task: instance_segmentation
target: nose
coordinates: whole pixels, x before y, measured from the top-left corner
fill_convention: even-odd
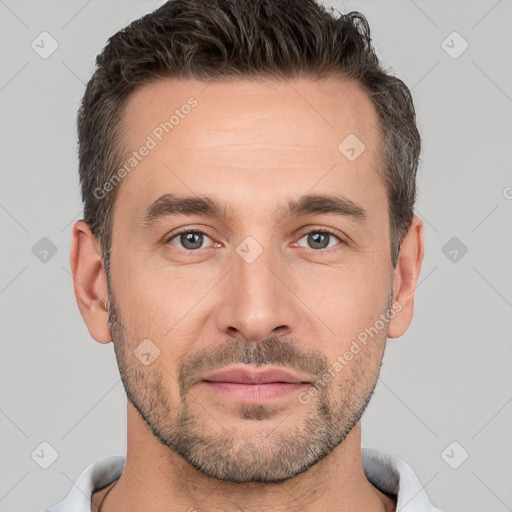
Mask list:
[[[298,310],[294,294],[292,292],[293,285],[287,277],[285,262],[279,261],[278,255],[272,255],[270,250],[265,250],[252,262],[247,261],[236,252],[233,256],[233,267],[228,277],[229,281],[223,288],[217,317],[218,327],[223,333],[232,336],[245,338],[249,341],[260,341],[272,336],[286,335],[290,333],[296,321]]]

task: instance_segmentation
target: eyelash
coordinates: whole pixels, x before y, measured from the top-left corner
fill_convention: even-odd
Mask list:
[[[212,237],[205,231],[200,229],[185,229],[173,234],[165,239],[165,244],[168,244],[170,241],[179,236],[186,233],[197,233],[205,235],[213,241]],[[298,239],[299,240],[306,235],[313,233],[323,233],[328,234],[332,236],[338,240],[341,245],[345,243],[334,231],[327,228],[322,228],[320,229],[313,229],[302,233]],[[334,247],[322,249],[316,249],[308,248],[312,251],[317,252],[326,252],[331,251]],[[183,251],[191,253],[200,251],[203,249],[196,249],[186,250],[184,249]]]

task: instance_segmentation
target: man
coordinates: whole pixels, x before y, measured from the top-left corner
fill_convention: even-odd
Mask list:
[[[361,446],[360,420],[376,385],[387,339],[402,336],[412,321],[415,290],[424,253],[422,221],[414,215],[415,179],[421,146],[410,92],[400,80],[383,72],[372,47],[366,18],[356,12],[338,16],[310,0],[171,0],[113,36],[97,60],[97,69],[88,84],[78,116],[79,153],[84,219],[74,224],[71,263],[78,306],[91,336],[100,343],[113,343],[128,402],[128,443],[126,456],[107,457],[86,468],[65,500],[52,512],[219,511],[435,511],[412,469],[397,457]]]

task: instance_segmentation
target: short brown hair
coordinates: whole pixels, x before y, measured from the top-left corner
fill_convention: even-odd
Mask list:
[[[333,8],[329,10],[312,0],[169,0],[159,8],[135,21],[112,36],[96,59],[96,70],[88,83],[77,117],[79,153],[79,170],[85,220],[100,243],[108,275],[112,233],[112,212],[118,186],[104,197],[98,197],[97,190],[112,177],[122,163],[122,138],[119,118],[126,99],[134,90],[144,84],[158,79],[177,78],[211,81],[217,79],[273,78],[284,80],[295,78],[321,78],[335,75],[355,79],[365,90],[376,109],[380,120],[382,176],[388,192],[392,265],[396,266],[401,242],[413,219],[416,190],[416,175],[421,145],[411,93],[403,82],[383,69],[372,46],[369,26],[365,17],[356,11],[342,15]]]

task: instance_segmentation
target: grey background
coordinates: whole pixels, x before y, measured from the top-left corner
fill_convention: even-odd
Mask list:
[[[413,91],[424,146],[419,174],[417,213],[425,222],[426,254],[417,292],[415,318],[408,332],[400,339],[389,340],[379,384],[363,420],[363,446],[376,447],[405,459],[415,470],[434,504],[448,512],[502,512],[512,510],[512,371],[512,321],[511,254],[512,168],[510,154],[512,140],[512,1],[371,1],[335,2],[340,11],[359,10],[368,17],[377,50],[384,61]],[[93,71],[94,58],[111,34],[162,3],[157,1],[46,1],[0,0],[1,59],[0,64],[0,144],[1,172],[0,199],[1,246],[0,285],[1,354],[0,359],[0,510],[15,512],[39,510],[62,501],[80,472],[99,457],[126,452],[126,400],[111,344],[103,346],[91,339],[76,306],[68,262],[72,222],[81,216],[77,171],[75,117],[84,86]],[[30,46],[42,31],[48,31],[60,46],[51,56],[43,60]],[[30,455],[46,440],[59,454],[49,469],[42,469]],[[441,43],[455,30],[470,44],[457,59],[447,54]],[[50,239],[57,252],[41,262],[42,237]],[[462,48],[460,39],[447,39],[452,52]],[[448,456],[441,454],[454,440],[458,443]],[[460,463],[465,449],[470,457],[456,469],[448,466]]]

